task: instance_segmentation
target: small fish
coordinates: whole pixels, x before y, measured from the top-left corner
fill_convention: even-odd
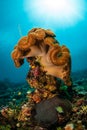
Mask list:
[[[27,94],[30,94],[34,91],[31,89],[27,91]]]
[[[22,93],[20,92],[18,92],[19,97]]]
[[[56,107],[57,112],[61,113],[65,113],[64,112],[61,106],[57,106],[59,107]]]

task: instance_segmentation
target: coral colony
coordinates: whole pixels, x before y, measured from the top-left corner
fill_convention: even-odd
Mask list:
[[[41,70],[46,75],[51,75],[53,77],[59,78],[63,80],[64,81],[66,85],[70,86],[71,84],[70,77],[70,73],[71,67],[70,69],[71,64],[70,55],[69,49],[65,46],[66,45],[60,46],[58,41],[55,38],[55,34],[49,30],[47,30],[39,28],[35,28],[30,31],[29,32],[27,36],[21,38],[18,43],[15,47],[13,52],[12,53],[12,57],[14,61],[16,67],[20,67],[24,62],[24,58],[26,58],[29,63],[30,63],[31,67],[30,73],[33,73],[33,77],[38,77]]]
[[[17,106],[13,109],[9,107],[6,107],[2,108],[0,115],[1,115],[0,120],[3,124],[0,128],[1,130],[6,129],[10,130],[11,127],[11,129],[26,130],[84,130],[83,125],[83,123],[86,127],[85,122],[87,118],[87,106],[85,100],[85,96],[81,99],[80,100],[74,89],[74,96],[72,93],[73,92],[72,87],[73,86],[70,75],[71,73],[71,58],[70,53],[68,48],[64,45],[61,46],[59,42],[56,40],[55,35],[51,30],[47,29],[37,28],[33,28],[33,29],[29,31],[27,36],[22,37],[18,42],[11,54],[13,60],[17,68],[21,66],[24,62],[25,58],[29,64],[29,71],[27,75],[26,79],[30,87],[31,87],[27,93],[27,101],[21,105],[21,107],[17,109]],[[72,99],[72,104],[69,100],[70,96],[70,94],[72,94],[73,100]],[[85,120],[81,120],[83,115]],[[6,124],[6,122],[10,123],[10,125],[7,125]],[[68,97],[64,96],[65,92]],[[77,100],[74,100],[76,96]],[[4,125],[6,125],[6,127],[4,129]],[[79,107],[77,107],[81,105],[83,106]],[[72,105],[73,103],[76,105]]]
[[[22,116],[22,113],[27,113],[24,111],[26,110],[28,114],[28,118],[29,116],[31,121],[31,118],[36,124],[37,125],[38,124],[42,126],[51,126],[54,122],[54,124],[58,122],[60,124],[68,119],[69,116],[71,111],[71,105],[69,101],[58,97],[59,92],[58,90],[60,86],[58,79],[59,78],[64,81],[65,84],[70,87],[71,85],[70,74],[71,68],[71,59],[69,50],[65,45],[61,46],[60,46],[59,42],[55,39],[55,35],[51,30],[47,30],[40,28],[35,28],[30,31],[29,31],[28,35],[21,38],[18,43],[14,48],[13,52],[12,53],[12,58],[14,61],[16,67],[20,67],[24,62],[24,58],[26,58],[30,65],[30,69],[27,76],[27,80],[29,84],[32,88],[35,88],[35,91],[28,94],[29,100],[28,105],[27,103],[26,109],[22,108],[21,114],[20,115],[19,120],[25,120],[24,116],[26,116],[26,114],[25,115],[23,114]],[[55,108],[59,106],[62,107],[63,111],[63,115],[58,113],[57,109]],[[33,112],[34,110],[36,114],[32,114]]]

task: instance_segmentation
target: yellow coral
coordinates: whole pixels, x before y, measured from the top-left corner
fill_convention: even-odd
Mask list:
[[[81,113],[87,113],[87,105],[83,106],[82,105],[80,112]]]

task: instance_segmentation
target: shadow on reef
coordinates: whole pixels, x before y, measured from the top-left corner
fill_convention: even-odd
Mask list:
[[[53,130],[81,130],[86,129],[87,125],[86,126],[87,114],[87,106],[86,95],[87,93],[84,89],[84,95],[81,91],[79,94],[79,88],[77,92],[77,87],[75,86],[83,86],[83,82],[79,81],[72,84],[71,75],[71,58],[69,49],[64,45],[61,46],[59,42],[55,39],[55,35],[51,30],[47,30],[40,28],[35,28],[31,30],[30,30],[27,36],[22,37],[18,42],[19,43],[15,46],[13,51],[11,55],[16,67],[20,67],[24,62],[25,57],[28,63],[29,61],[30,68],[26,79],[30,87],[26,94],[26,98],[27,100],[22,104],[18,106],[15,101],[15,99],[13,100],[15,104],[16,105],[12,104],[13,106],[14,107],[6,106],[1,108],[0,115],[1,130],[2,130],[3,127],[6,129],[4,126],[9,127],[8,129],[27,130]],[[15,95],[17,99],[22,96],[22,92],[18,92],[18,95]],[[84,86],[86,86],[87,85],[85,82]],[[25,88],[24,86],[23,89]]]

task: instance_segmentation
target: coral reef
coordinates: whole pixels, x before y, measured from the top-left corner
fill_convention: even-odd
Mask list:
[[[40,126],[50,127],[55,124],[61,124],[67,120],[70,116],[72,108],[71,102],[70,104],[68,100],[61,99],[58,95],[60,95],[59,89],[61,85],[62,81],[66,85],[70,87],[72,82],[71,82],[70,78],[71,66],[71,58],[69,50],[65,45],[61,46],[60,46],[58,41],[55,39],[55,35],[51,30],[47,30],[40,28],[33,28],[33,29],[29,31],[28,35],[23,37],[19,40],[12,53],[12,58],[14,61],[16,67],[20,67],[24,62],[24,58],[26,58],[30,65],[30,69],[27,76],[27,80],[30,86],[35,89],[34,92],[31,92],[27,94],[28,99],[28,103],[26,103],[23,107],[22,105],[21,111],[18,118],[19,121],[24,121],[28,120],[32,124],[35,126],[39,125]],[[61,115],[56,107],[61,107],[63,111]],[[43,116],[47,114],[46,113],[47,111],[48,116]]]
[[[14,61],[16,67],[20,67],[24,62],[25,57],[29,65],[29,71],[26,78],[28,84],[15,84],[11,83],[6,80],[5,82],[0,82],[1,88],[1,92],[0,99],[1,103],[0,112],[0,130],[15,130],[13,129],[20,130],[86,130],[87,128],[87,79],[85,78],[73,81],[73,85],[71,79],[71,58],[70,53],[68,48],[64,45],[61,46],[59,42],[56,40],[55,35],[51,30],[47,29],[38,28],[34,28],[28,32],[27,36],[22,37],[18,42],[14,48],[14,49],[11,54],[12,58]],[[6,103],[2,105],[2,101],[6,101]],[[7,93],[3,92],[5,87]],[[13,91],[12,89],[10,86],[13,86]],[[74,74],[74,78],[78,78],[75,76]],[[4,99],[6,98],[7,100]],[[71,101],[68,100],[70,99]]]
[[[24,95],[28,94],[27,95],[27,99],[29,95],[29,94],[33,92],[34,92],[34,90],[30,88],[28,84],[24,83],[16,84],[9,82],[11,81],[6,80],[2,82],[0,80],[0,96],[2,92],[2,97],[0,97],[0,101],[2,104],[2,105],[0,104],[0,130],[15,130],[13,129],[20,130],[47,130],[47,128],[43,128],[39,126],[35,126],[35,129],[32,125],[30,121],[29,112],[29,103]],[[86,95],[87,89],[87,78],[85,75],[87,75],[87,73],[80,77],[80,73],[82,75],[83,72],[78,72],[76,76],[76,73],[73,73],[71,77],[76,77],[76,80],[73,78],[73,82],[72,91],[73,95],[71,103],[73,108],[70,117],[66,117],[67,118],[69,118],[66,122],[57,126],[54,126],[48,129],[51,130],[87,130],[87,93]],[[66,112],[63,108],[67,109],[66,108],[67,106],[66,104],[64,108],[64,103],[62,108],[62,106],[59,106],[55,107],[56,113],[61,116],[66,113],[63,112]],[[37,114],[42,114],[38,112],[39,110],[37,105],[36,104],[37,107],[33,109],[39,113]],[[34,118],[40,115],[35,115],[35,113],[31,113],[34,114]],[[64,84],[63,88],[64,87],[65,88],[64,91],[66,95],[65,89],[67,91]],[[4,97],[4,94],[10,96]],[[79,93],[79,91],[83,91],[83,93]],[[39,104],[44,105],[40,101]],[[43,119],[46,114],[47,117],[47,113],[42,117]],[[24,120],[21,120],[21,116],[22,116]],[[19,92],[21,92],[21,95],[18,95]],[[54,109],[50,109],[50,111],[51,111],[55,110]],[[50,100],[52,99],[50,98],[45,104]],[[9,104],[9,100],[10,102],[12,104]],[[37,121],[38,120],[34,120],[32,121]],[[78,89],[78,85],[80,89]],[[10,86],[10,90],[8,89]],[[85,90],[85,94],[83,94],[84,92]],[[21,101],[21,105],[19,105],[20,103]],[[50,103],[49,108],[51,105]],[[87,72],[86,69],[85,72]],[[15,101],[12,100],[15,99]],[[84,77],[84,81],[83,79]],[[61,99],[60,97],[59,99]],[[54,100],[53,98],[52,100]],[[32,103],[31,105],[33,105]],[[50,114],[50,112],[48,113]],[[65,115],[63,116],[65,117]],[[35,123],[37,122],[33,122]],[[64,93],[63,94],[64,96]],[[5,103],[7,104],[4,104]]]

